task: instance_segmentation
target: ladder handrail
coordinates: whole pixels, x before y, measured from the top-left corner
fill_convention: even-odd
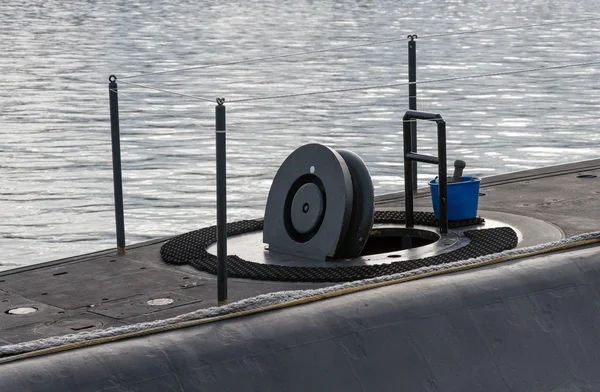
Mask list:
[[[431,113],[408,110],[403,117],[404,170],[406,227],[414,227],[413,186],[413,179],[412,175],[415,162],[422,162],[438,165],[439,196],[440,219],[439,220],[440,234],[446,234],[448,230],[447,181],[446,134],[446,124],[441,115]],[[411,146],[416,145],[411,130],[411,125],[414,121],[410,120],[427,120],[437,122],[438,157],[423,154],[419,154],[411,150]]]

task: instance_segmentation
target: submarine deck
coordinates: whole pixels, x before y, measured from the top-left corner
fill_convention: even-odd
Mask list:
[[[161,260],[159,251],[167,238],[130,246],[126,255],[119,256],[114,249],[6,271],[0,273],[0,344],[16,343],[46,337],[167,318],[202,308],[216,306],[217,290],[216,276],[185,266],[168,265]],[[513,214],[535,218],[554,224],[564,232],[567,237],[600,229],[600,159],[586,161],[482,178],[479,210]],[[276,291],[327,287],[333,283],[299,283],[228,279],[229,302]],[[376,199],[376,208],[403,208],[403,194],[382,195]],[[430,208],[429,192],[425,189],[415,194],[415,207]],[[37,311],[23,315],[7,314],[8,310],[18,307],[34,307]],[[173,299],[171,304],[151,305],[148,300]]]

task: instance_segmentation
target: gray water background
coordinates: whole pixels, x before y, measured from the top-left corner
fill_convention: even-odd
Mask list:
[[[332,48],[396,38],[400,41],[274,60],[121,79],[204,98],[224,97],[229,101],[252,97],[406,82],[407,76],[407,34],[418,34],[418,80],[427,80],[600,60],[600,21],[591,21],[471,34],[430,37],[426,35],[597,17],[597,1],[520,0],[288,1],[123,1],[1,0],[0,13],[0,270],[115,247],[107,78],[112,73],[122,78],[136,74],[280,54]],[[465,158],[469,175],[483,176],[599,157],[600,69],[599,65],[419,85],[419,109],[442,113],[448,124],[448,159]],[[302,97],[228,104],[228,220],[261,217],[273,175],[287,154],[309,141],[353,150],[366,160],[378,194],[402,190],[401,118],[407,107],[407,86]],[[214,104],[119,83],[127,242],[132,243],[192,230],[215,223]],[[435,127],[420,125],[420,152],[435,152]],[[436,166],[420,165],[420,186],[435,175]]]

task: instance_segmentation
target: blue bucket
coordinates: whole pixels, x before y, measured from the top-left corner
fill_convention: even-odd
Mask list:
[[[480,183],[480,179],[476,177],[462,177],[461,182],[449,183],[447,187],[448,201],[448,221],[465,220],[476,218],[477,214]],[[436,176],[433,180],[429,182],[435,218],[439,220],[439,192],[438,177]]]

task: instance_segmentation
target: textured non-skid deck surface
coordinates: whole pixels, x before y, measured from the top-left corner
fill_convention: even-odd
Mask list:
[[[0,344],[15,343],[36,339],[162,319],[217,305],[217,286],[215,276],[197,270],[188,266],[173,266],[162,261],[159,254],[160,246],[164,241],[130,248],[125,256],[117,256],[114,251],[99,253],[0,273]],[[329,285],[325,283],[312,283],[272,282],[229,279],[228,298],[230,302],[276,291],[318,288]],[[23,315],[10,315],[5,312],[16,307],[35,307],[37,312]],[[174,302],[157,306],[149,305],[148,300],[168,298]]]
[[[229,276],[249,279],[303,282],[343,282],[369,278],[402,272],[433,265],[440,265],[503,251],[514,248],[518,242],[517,235],[513,229],[506,227],[473,230],[463,233],[471,240],[467,245],[450,252],[420,259],[406,260],[385,264],[327,268],[323,267],[298,267],[256,263],[251,260],[244,260],[237,256],[228,256],[227,267]],[[213,226],[175,237],[162,246],[161,253],[164,260],[173,264],[189,264],[200,270],[215,274],[217,270],[217,257],[205,251],[207,247],[216,241],[216,228]],[[262,229],[262,221],[240,221],[228,224],[228,237]],[[376,211],[375,216],[375,223],[405,223],[405,215],[403,211]],[[418,224],[435,226],[437,223],[432,213],[417,212],[414,220]],[[465,222],[452,222],[452,226],[457,227],[480,223],[480,218]]]

